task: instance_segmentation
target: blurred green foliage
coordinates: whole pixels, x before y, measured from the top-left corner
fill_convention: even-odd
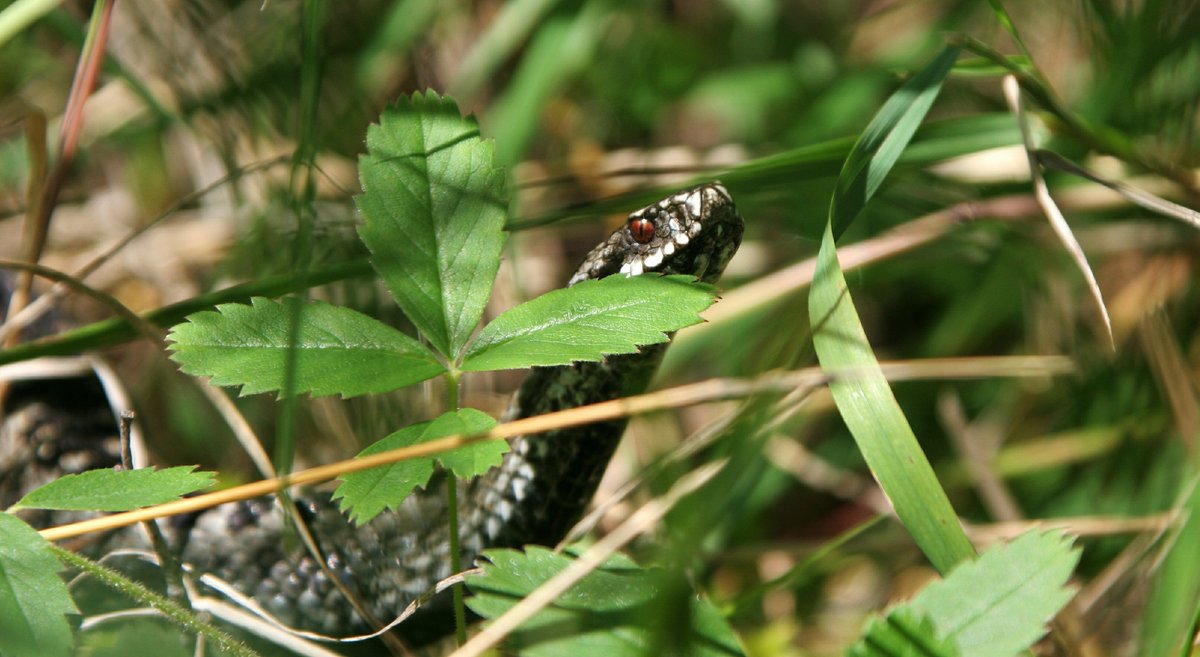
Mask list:
[[[960,59],[928,119],[866,211],[839,242],[841,248],[882,237],[934,212],[955,210],[959,221],[912,248],[885,253],[845,275],[875,354],[882,359],[1064,353],[1078,370],[1068,377],[896,383],[899,404],[974,538],[1012,529],[998,521],[1086,518],[1078,523],[1082,600],[1046,651],[1090,645],[1117,656],[1151,644],[1188,654],[1175,639],[1138,639],[1138,626],[1194,637],[1200,562],[1173,551],[1195,545],[1195,520],[1174,529],[1159,523],[1175,505],[1195,507],[1200,425],[1200,296],[1197,228],[1152,214],[1076,178],[1048,173],[1050,187],[1083,245],[1114,319],[1116,349],[1109,350],[1081,278],[1032,201],[1028,170],[997,77],[1006,65],[1021,71],[1040,144],[1090,169],[1197,208],[1197,96],[1200,86],[1200,8],[1188,0],[1005,2],[1029,62],[988,3],[942,0],[866,3],[705,0],[252,1],[118,2],[102,75],[84,116],[85,134],[53,217],[49,254],[65,270],[96,248],[166,215],[93,281],[139,311],[182,301],[164,323],[216,303],[197,294],[282,274],[287,289],[312,291],[403,328],[411,328],[367,277],[354,228],[355,163],[382,108],[400,95],[431,87],[475,113],[512,175],[516,229],[501,282],[513,302],[556,285],[619,214],[689,179],[725,179],[747,221],[746,245],[722,284],[729,299],[766,275],[815,255],[835,179],[850,147],[886,98],[950,40],[969,39],[982,46]],[[925,564],[901,526],[883,522],[812,562],[804,558],[876,513],[866,468],[830,401],[818,393],[765,438],[763,408],[753,405],[704,456],[736,456],[736,496],[697,528],[673,528],[702,549],[677,562],[718,605],[793,567],[804,571],[739,609],[734,624],[749,647],[772,646],[769,654],[836,655],[858,638],[865,614],[912,590]],[[0,46],[0,257],[18,254],[29,160],[20,122],[34,111],[50,117],[53,145],[92,7],[64,2]],[[660,385],[719,375],[744,376],[814,364],[805,285],[798,284],[678,342]],[[161,453],[231,465],[226,443],[202,456],[211,412],[155,346],[143,340],[114,351]],[[264,436],[282,427],[314,461],[348,453],[410,421],[434,416],[426,394],[388,402],[313,403],[299,410],[294,431],[268,399],[240,400]],[[703,410],[634,423],[637,445],[618,466],[638,469],[716,413]],[[1021,514],[1003,518],[966,466],[961,440],[976,441]],[[499,412],[513,379],[467,380],[466,403]],[[100,326],[64,349],[81,350],[133,338]],[[776,439],[805,446],[805,470],[768,447]],[[242,169],[283,154],[293,161],[243,177]],[[84,320],[107,317],[86,304],[68,307]],[[834,479],[812,475],[813,463],[830,469]],[[203,194],[192,194],[224,176],[230,180]]]

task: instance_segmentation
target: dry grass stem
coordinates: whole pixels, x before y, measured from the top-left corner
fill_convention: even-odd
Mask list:
[[[1020,87],[1015,77],[1010,75],[1004,78],[1003,85],[1006,98],[1011,110],[1016,117],[1028,157],[1031,178],[1034,186],[1035,196],[1057,237],[1073,259],[1084,278],[1097,311],[1101,319],[1111,349],[1115,352],[1115,343],[1110,315],[1104,302],[1103,296],[1091,267],[1069,225],[1051,195],[1040,169],[1033,140],[1020,98]]]
[[[641,395],[589,405],[501,424],[484,434],[451,436],[417,445],[315,467],[276,478],[267,479],[164,504],[45,529],[39,533],[48,540],[60,540],[98,531],[104,531],[155,518],[194,512],[220,505],[270,494],[295,486],[317,484],[354,472],[439,453],[484,440],[497,440],[583,425],[651,412],[767,393],[781,393],[825,383],[831,377],[816,367],[768,375],[755,379],[714,379]],[[884,375],[891,380],[915,380],[919,379],[1053,376],[1073,371],[1069,359],[1059,356],[1013,356],[1015,357],[930,359],[921,361],[901,361],[881,364]],[[857,373],[852,370],[836,372],[832,376],[853,379]]]

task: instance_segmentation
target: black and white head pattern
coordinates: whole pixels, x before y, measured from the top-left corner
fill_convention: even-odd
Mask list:
[[[739,243],[742,230],[742,221],[728,192],[718,181],[682,191],[630,214],[627,222],[604,242],[592,250],[570,281],[569,286],[584,280],[620,273],[633,276],[648,272],[671,274],[689,274],[705,280],[714,281]],[[731,245],[727,248],[713,248],[713,243]]]

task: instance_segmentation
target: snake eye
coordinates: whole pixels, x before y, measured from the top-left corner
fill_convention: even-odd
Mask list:
[[[655,237],[656,231],[653,222],[644,218],[631,219],[628,226],[630,234],[637,243],[642,244],[647,244]]]

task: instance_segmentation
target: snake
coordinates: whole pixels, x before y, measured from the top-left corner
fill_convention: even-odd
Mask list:
[[[447,477],[440,475],[397,507],[360,526],[353,526],[327,493],[310,493],[292,500],[319,544],[317,555],[285,537],[290,528],[272,499],[263,498],[221,506],[173,521],[169,534],[180,560],[194,573],[208,573],[230,584],[288,627],[337,635],[372,629],[330,577],[337,577],[373,619],[390,619],[452,572],[448,536]],[[513,438],[500,464],[477,478],[458,482],[460,555],[462,564],[474,563],[486,549],[557,544],[585,511],[626,427],[627,418]],[[743,221],[732,198],[721,182],[711,182],[679,191],[633,212],[618,229],[589,252],[567,285],[612,275],[683,274],[714,285],[741,243]],[[504,420],[524,418],[645,392],[669,343],[642,346],[637,352],[559,366],[533,368],[523,381]],[[96,418],[77,418],[91,425],[46,427],[44,418],[32,421],[14,410],[38,400],[37,393],[13,398],[0,431],[0,471],[8,489],[27,488],[60,472],[110,466],[120,458],[111,435],[98,446],[79,445],[73,434],[96,430]],[[448,633],[454,627],[447,594],[440,594],[395,629],[409,643],[422,644]],[[0,489],[0,497],[19,496],[20,491]],[[43,400],[41,416],[52,416]],[[25,417],[23,424],[11,422],[11,417]]]

